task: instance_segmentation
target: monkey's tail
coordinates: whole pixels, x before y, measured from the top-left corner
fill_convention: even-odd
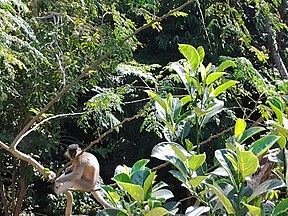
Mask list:
[[[104,199],[100,191],[98,190],[94,190],[96,191],[91,191],[91,192],[93,196],[103,207],[108,208],[116,208],[113,206]]]

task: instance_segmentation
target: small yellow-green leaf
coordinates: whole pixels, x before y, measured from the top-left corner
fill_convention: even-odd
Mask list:
[[[206,176],[196,176],[198,177],[191,178],[189,181],[189,182],[195,190],[197,186],[199,186],[201,182],[207,178]]]
[[[205,51],[203,47],[201,46],[200,45],[197,49],[197,51],[199,55],[200,59],[200,63],[202,63],[204,59],[205,55]]]
[[[261,208],[260,208],[256,206],[251,205],[244,203],[243,203],[248,209],[252,216],[260,216],[261,214]]]
[[[152,209],[147,213],[146,212],[145,216],[161,216],[165,215],[169,213],[168,210],[164,209],[166,208],[161,207],[157,207]]]
[[[206,154],[200,154],[196,155],[193,155],[188,158],[188,165],[191,170],[195,171],[197,169],[205,162],[206,158]]]
[[[202,64],[200,64],[200,71],[202,82],[205,82],[206,78],[207,73],[206,75],[206,69],[204,65]]]
[[[246,128],[246,122],[242,119],[238,118],[236,121],[236,122],[234,130],[234,134],[236,139],[238,139],[240,135],[242,135]]]
[[[271,103],[272,102],[268,101],[267,102],[273,110],[276,115],[278,121],[282,126],[283,124],[283,116],[284,118],[282,111]]]
[[[167,104],[165,100],[160,97],[160,96],[155,93],[151,91],[146,91],[147,94],[153,99],[166,111],[167,109]]]

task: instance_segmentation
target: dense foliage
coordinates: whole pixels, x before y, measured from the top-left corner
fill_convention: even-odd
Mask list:
[[[288,164],[286,147],[288,135],[288,3],[283,0],[212,1],[208,0],[165,0],[161,1],[141,0],[99,0],[64,1],[56,0],[0,0],[0,142],[12,146],[18,133],[52,100],[63,91],[63,96],[54,101],[28,130],[17,149],[37,160],[49,170],[59,170],[67,160],[63,156],[68,144],[77,143],[84,148],[94,141],[98,146],[88,149],[100,159],[101,175],[106,183],[117,182],[117,187],[102,185],[103,193],[115,208],[103,210],[87,193],[74,193],[74,212],[93,215],[149,215],[183,214],[192,215],[281,215],[287,207]],[[1,144],[0,155],[0,215],[63,215],[65,210],[65,196],[57,197],[51,194],[42,175],[25,161],[9,154]],[[105,131],[109,131],[108,135],[97,141]],[[161,161],[169,162],[158,167]],[[180,10],[171,11],[184,4]]]

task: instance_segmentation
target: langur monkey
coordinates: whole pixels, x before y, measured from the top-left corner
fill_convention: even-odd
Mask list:
[[[54,190],[57,195],[64,193],[70,189],[73,188],[73,189],[85,192],[91,192],[95,199],[104,207],[109,208],[113,208],[113,206],[108,203],[102,196],[98,190],[96,190],[97,183],[99,178],[99,164],[97,158],[93,154],[86,152],[82,152],[81,148],[77,144],[73,144],[68,146],[68,150],[65,154],[68,158],[72,160],[72,165],[66,169],[65,173],[55,180]]]

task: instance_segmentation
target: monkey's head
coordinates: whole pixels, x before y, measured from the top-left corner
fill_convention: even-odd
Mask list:
[[[69,157],[73,160],[81,151],[81,147],[80,149],[78,144],[73,144],[68,146],[68,152],[67,150],[68,154],[68,158]]]

